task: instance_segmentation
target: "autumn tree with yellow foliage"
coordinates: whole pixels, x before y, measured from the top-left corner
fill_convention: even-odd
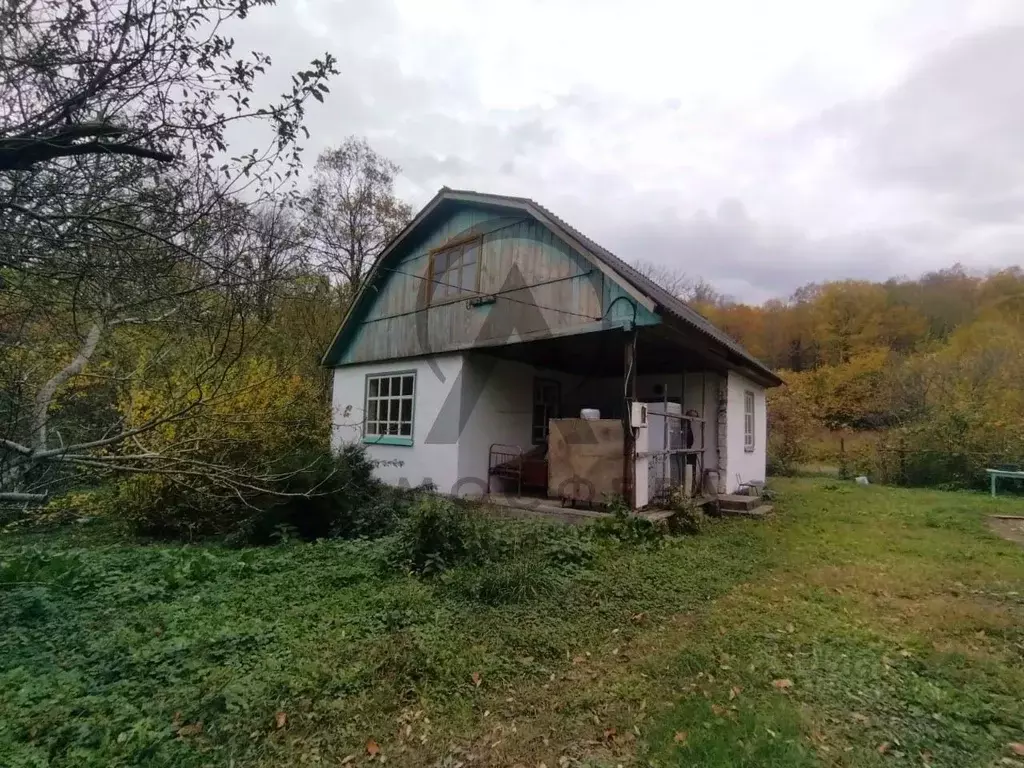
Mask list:
[[[978,277],[958,265],[914,280],[895,279],[882,283],[849,280],[804,286],[785,301],[773,300],[757,307],[720,300],[700,306],[702,311],[783,376],[787,385],[769,392],[769,460],[775,470],[787,471],[813,459],[848,465],[884,481],[915,484],[976,485],[984,481],[984,468],[995,465],[1024,466],[1024,271],[1019,266]],[[837,433],[845,436],[846,455],[839,455]]]

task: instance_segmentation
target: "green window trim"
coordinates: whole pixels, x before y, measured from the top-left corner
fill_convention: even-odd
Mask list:
[[[362,442],[366,444],[400,446],[413,446],[413,439],[408,437],[385,435],[372,435],[370,436],[363,436]]]
[[[362,443],[367,444],[412,446],[414,436],[416,379],[415,369],[367,374],[365,378],[364,407],[362,431]]]

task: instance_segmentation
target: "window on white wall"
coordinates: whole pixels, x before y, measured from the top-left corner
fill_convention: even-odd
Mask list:
[[[415,386],[415,372],[402,372],[404,373],[367,376],[364,417],[364,442],[404,445],[412,445]]]
[[[745,391],[744,396],[744,445],[745,451],[750,452],[754,451],[755,445],[755,394],[751,391]]]

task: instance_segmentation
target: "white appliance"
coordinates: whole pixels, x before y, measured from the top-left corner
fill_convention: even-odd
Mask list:
[[[647,416],[646,441],[648,480],[648,493],[652,499],[667,493],[669,489],[680,486],[683,480],[681,475],[683,463],[680,455],[671,456],[666,451],[684,449],[684,427],[682,419],[682,406],[677,403],[667,403],[663,402],[646,403]]]
[[[648,404],[639,402],[632,402],[631,407],[631,425],[634,429],[648,426]]]

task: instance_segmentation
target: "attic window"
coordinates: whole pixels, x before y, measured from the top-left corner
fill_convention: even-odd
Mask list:
[[[443,302],[467,295],[474,295],[478,294],[479,261],[481,238],[476,238],[433,253],[431,257],[430,269],[431,279],[431,303]]]

